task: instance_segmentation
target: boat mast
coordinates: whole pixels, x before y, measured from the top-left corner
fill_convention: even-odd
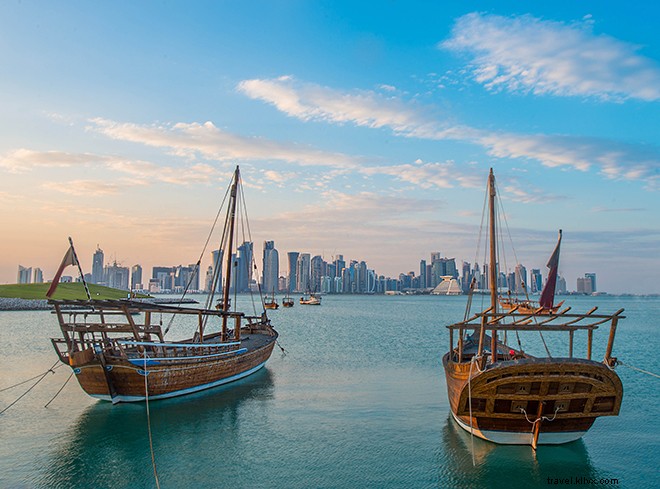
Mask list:
[[[491,167],[488,182],[489,208],[489,226],[490,248],[490,258],[489,275],[491,298],[491,303],[492,311],[495,315],[497,312],[498,301],[497,294],[497,261],[495,211],[495,200],[496,194],[494,173]]]
[[[233,183],[231,189],[229,205],[229,233],[227,249],[226,264],[225,284],[223,292],[223,310],[226,314],[229,310],[229,292],[231,280],[232,257],[234,230],[237,196],[237,189],[240,176],[239,167],[237,166],[235,171]],[[225,314],[222,318],[222,335],[221,340],[226,342],[227,334],[227,315]]]

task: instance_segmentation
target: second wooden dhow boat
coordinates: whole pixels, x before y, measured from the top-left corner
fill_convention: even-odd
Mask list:
[[[232,274],[235,266],[232,257],[237,202],[241,196],[240,173],[237,166],[230,188],[226,223],[221,247],[225,252],[226,262],[222,301],[218,308],[212,306],[214,293],[210,294],[205,308],[194,308],[158,305],[146,302],[122,300],[51,301],[63,336],[52,341],[61,362],[71,367],[81,387],[90,396],[115,403],[174,397],[210,388],[243,378],[261,369],[270,357],[278,336],[264,310],[260,316],[250,316],[232,308],[229,295]],[[166,341],[165,336],[177,319],[183,324],[176,324],[188,330],[190,337],[177,341]],[[58,273],[66,266],[78,264],[72,242]],[[216,266],[212,283],[217,284],[221,266]],[[168,326],[163,330],[163,320]]]
[[[521,313],[514,307],[505,312],[498,311],[497,266],[489,266],[490,307],[474,315],[466,311],[465,321],[448,326],[450,347],[443,359],[448,395],[452,416],[463,429],[483,439],[502,444],[530,444],[534,449],[539,444],[560,444],[576,440],[584,435],[597,417],[618,415],[624,390],[621,381],[613,369],[617,361],[612,356],[615,334],[623,309],[613,314],[596,314],[597,307],[584,314],[572,314],[568,308],[553,314],[541,314],[534,311]],[[491,169],[488,181],[489,208],[490,264],[497,264],[495,212],[495,179]],[[526,331],[540,335],[546,355],[530,354],[523,349],[520,337]],[[604,324],[609,324],[609,335],[602,362],[594,359],[594,332]],[[566,350],[560,355],[550,355],[543,334],[563,334],[567,338]],[[576,334],[586,336],[586,357],[577,357],[574,344]],[[517,347],[509,345],[515,334]]]

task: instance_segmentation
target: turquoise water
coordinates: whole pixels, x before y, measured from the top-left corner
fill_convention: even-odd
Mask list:
[[[450,419],[441,357],[448,348],[447,324],[463,318],[464,297],[394,296],[325,296],[321,307],[300,306],[269,312],[287,355],[276,349],[265,370],[232,385],[184,397],[150,403],[155,460],[161,488],[377,488],[557,487],[548,480],[573,478],[573,487],[653,487],[658,485],[660,380],[624,367],[618,367],[625,391],[620,416],[600,418],[582,440],[561,446],[541,446],[537,452],[522,446],[497,446],[469,436]],[[117,405],[91,400],[73,379],[48,408],[44,407],[66,380],[71,370],[63,366],[48,376],[24,398],[0,416],[0,488],[156,488],[150,452],[144,403]],[[55,318],[45,312],[0,312],[0,389],[45,371],[57,360],[48,338],[59,335]],[[620,323],[613,354],[628,364],[659,373],[657,320],[660,298],[611,297],[569,298],[566,302],[579,312],[596,305],[605,313],[624,307],[627,318]],[[19,396],[30,384],[0,393],[0,411]],[[548,340],[551,350],[558,355],[567,348],[565,342]],[[525,348],[532,352],[535,338],[522,338]],[[603,338],[595,352],[602,356],[607,334]],[[589,484],[576,484],[578,477],[596,480]],[[173,329],[171,340],[187,332]]]

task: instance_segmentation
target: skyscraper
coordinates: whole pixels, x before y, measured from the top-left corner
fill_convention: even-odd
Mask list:
[[[131,268],[131,289],[134,290],[143,289],[142,280],[142,268],[139,264],[135,265]]]
[[[212,287],[213,283],[213,278],[207,279],[207,289],[210,293],[212,289],[216,292],[222,291],[223,261],[223,250],[214,250],[212,253],[212,261],[211,274],[216,276],[215,288]],[[208,270],[207,272],[207,278],[208,276]]]
[[[32,275],[32,269],[31,267],[27,268],[20,265],[18,267],[17,283],[20,284],[27,284],[31,283]]]
[[[297,286],[297,263],[299,255],[299,252],[287,252],[288,272],[288,288],[290,292],[298,291]]]
[[[101,284],[105,282],[104,277],[104,253],[97,244],[97,249],[93,256],[92,271],[92,283],[97,284]]]
[[[591,282],[592,293],[593,292],[597,292],[596,281],[596,274],[594,273],[585,273],[585,279],[589,279]]]
[[[263,291],[266,293],[277,291],[279,287],[278,283],[279,271],[279,255],[278,251],[274,246],[274,241],[265,241],[263,251]]]
[[[310,292],[310,273],[311,261],[309,253],[301,253],[298,257],[296,268],[296,277],[297,281],[296,286],[296,290],[303,293]]]

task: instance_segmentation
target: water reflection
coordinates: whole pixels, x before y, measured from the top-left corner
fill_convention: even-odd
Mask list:
[[[150,414],[156,463],[159,476],[170,487],[194,486],[195,478],[204,473],[213,475],[215,468],[226,464],[228,455],[235,456],[245,443],[244,438],[267,422],[260,416],[268,411],[267,404],[273,395],[274,375],[266,368],[248,377],[229,385],[187,396],[150,403]],[[52,444],[54,448],[45,472],[38,474],[32,482],[38,487],[155,487],[154,476],[149,447],[145,403],[112,405],[105,402],[98,402],[81,414],[76,424]]]
[[[578,485],[582,487],[610,487],[609,485],[600,483],[601,479],[613,477],[611,475],[594,467],[585,444],[582,440],[560,445],[541,445],[535,452],[530,446],[506,445],[499,445],[474,437],[458,426],[449,414],[442,432],[442,445],[438,450],[436,455],[438,471],[439,487],[481,487],[504,488],[555,485],[558,478],[564,481],[561,485]],[[611,487],[618,487],[615,482]]]

